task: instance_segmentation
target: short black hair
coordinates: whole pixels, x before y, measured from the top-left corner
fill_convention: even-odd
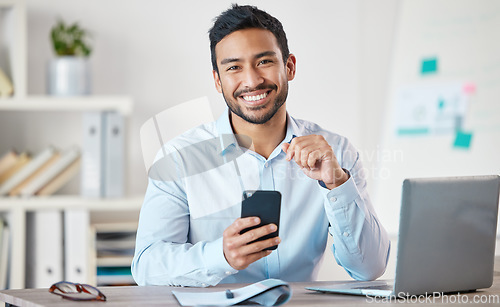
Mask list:
[[[261,10],[254,6],[244,5],[246,6],[240,6],[234,3],[231,8],[223,12],[215,19],[213,27],[209,30],[209,34],[212,65],[214,70],[218,72],[215,49],[216,45],[226,36],[236,31],[251,28],[257,28],[269,30],[276,38],[285,64],[287,62],[289,55],[288,42],[282,25],[280,21],[266,12]]]

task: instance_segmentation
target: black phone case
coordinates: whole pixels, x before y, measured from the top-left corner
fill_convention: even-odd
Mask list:
[[[247,228],[241,231],[242,234],[250,230],[272,223],[277,226],[277,230],[252,242],[265,240],[270,238],[277,237],[279,233],[280,210],[281,204],[281,193],[278,191],[270,191],[259,190],[255,191],[244,191],[244,199],[242,202],[241,217],[251,217],[255,216],[260,218],[261,222],[259,225]],[[273,246],[264,250],[273,250],[277,248],[277,246]]]

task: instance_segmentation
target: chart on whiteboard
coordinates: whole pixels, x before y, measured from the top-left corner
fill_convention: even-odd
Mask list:
[[[470,85],[461,83],[449,83],[439,84],[434,83],[430,84],[420,84],[401,87],[396,94],[396,105],[394,117],[394,130],[397,136],[403,137],[409,135],[424,135],[447,134],[454,134],[458,131],[463,131],[464,122],[466,118],[469,104]]]

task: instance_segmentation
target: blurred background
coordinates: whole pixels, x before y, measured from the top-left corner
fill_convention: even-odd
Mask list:
[[[290,85],[287,107],[292,116],[312,121],[332,131],[348,137],[359,151],[366,170],[366,177],[375,208],[381,220],[393,239],[392,257],[396,250],[401,185],[404,178],[488,174],[500,174],[500,2],[493,0],[432,0],[410,1],[385,0],[321,1],[241,1],[87,0],[26,0],[27,75],[27,95],[47,95],[47,63],[55,57],[49,37],[50,31],[59,17],[70,23],[77,22],[91,33],[92,53],[90,59],[92,88],[91,95],[123,95],[133,98],[133,110],[126,120],[124,195],[144,195],[147,182],[140,142],[139,128],[155,114],[186,101],[204,96],[208,97],[213,115],[216,119],[225,108],[225,102],[215,89],[212,77],[208,33],[214,18],[233,3],[255,5],[281,20],[287,35],[290,51],[297,57],[297,75]],[[0,154],[12,149],[40,151],[57,136],[57,146],[65,147],[81,143],[81,114],[69,113],[8,112],[0,111]],[[322,279],[348,278],[330,259],[329,264],[320,274]],[[59,190],[59,194],[76,194],[81,187],[78,176]],[[393,267],[384,275],[392,279]]]

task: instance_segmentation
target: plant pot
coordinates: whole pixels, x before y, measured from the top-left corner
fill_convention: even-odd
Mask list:
[[[72,56],[61,56],[50,61],[48,67],[48,94],[59,96],[66,96],[89,95],[91,91],[91,82],[90,65],[88,59],[89,58]]]

